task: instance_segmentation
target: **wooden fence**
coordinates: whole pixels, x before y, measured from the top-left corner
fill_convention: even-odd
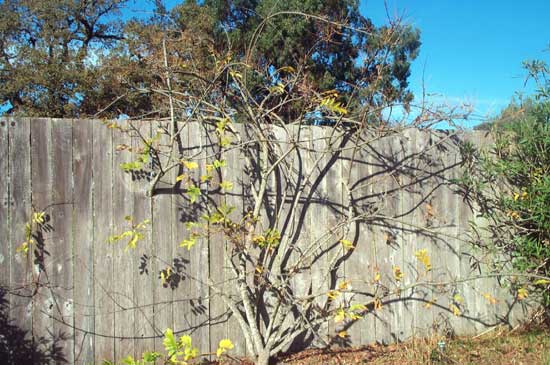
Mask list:
[[[141,141],[118,133],[93,120],[24,119],[0,119],[0,284],[10,291],[2,293],[3,309],[12,326],[4,326],[0,337],[17,339],[12,356],[21,363],[30,358],[35,362],[100,363],[102,359],[117,359],[162,347],[162,332],[167,327],[190,335],[202,351],[214,351],[220,338],[231,338],[236,344],[235,353],[246,355],[245,344],[237,324],[221,301],[199,282],[212,278],[222,283],[226,271],[217,236],[203,240],[189,251],[176,246],[187,234],[182,223],[198,214],[176,185],[164,181],[153,198],[145,197],[145,181],[122,171],[119,166],[131,158],[128,153],[116,152],[116,145],[138,146]],[[354,204],[378,206],[390,220],[375,220],[354,226],[351,233],[356,248],[342,267],[341,277],[350,279],[358,290],[380,271],[382,278],[391,277],[393,266],[400,266],[405,273],[403,285],[411,284],[421,267],[414,254],[423,247],[429,252],[434,268],[428,275],[433,281],[444,276],[460,280],[479,273],[481,268],[472,268],[470,257],[473,251],[466,241],[470,220],[477,219],[474,210],[452,188],[450,180],[461,175],[460,158],[456,145],[457,139],[466,139],[483,146],[485,136],[475,133],[454,136],[450,133],[410,129],[404,134],[383,138],[372,143],[359,168],[350,169],[345,155],[330,163],[326,179],[316,187],[316,194],[301,204],[300,240],[309,240],[319,236],[322,229],[336,222],[341,211],[325,204],[329,200],[342,207],[350,203],[341,182],[346,175],[354,182]],[[458,282],[454,290],[465,301],[455,303],[461,311],[461,316],[453,316],[449,295],[438,297],[437,288],[426,289],[424,297],[383,303],[382,310],[370,313],[349,329],[348,344],[355,345],[379,342],[387,343],[426,333],[436,328],[461,334],[477,333],[501,322],[511,323],[522,317],[523,309],[515,309],[515,300],[492,279]],[[26,255],[15,250],[25,239],[25,226],[34,210],[47,212],[49,229],[35,246],[36,254]],[[137,249],[125,251],[121,246],[107,243],[109,235],[128,229],[124,216],[132,216],[135,222],[151,220]],[[234,193],[222,198],[244,211],[247,199],[238,155],[229,155],[227,173],[235,183]],[[208,145],[208,133],[197,125],[185,130],[184,141],[189,149]],[[160,285],[159,272],[170,265],[176,271],[178,280]],[[316,281],[326,263],[319,262],[312,271],[310,280]],[[329,128],[309,127],[309,133],[323,136]],[[491,305],[490,298],[499,299]]]

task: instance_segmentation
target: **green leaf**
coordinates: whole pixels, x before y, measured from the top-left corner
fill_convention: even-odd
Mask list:
[[[174,336],[173,331],[172,329],[168,328],[165,331],[165,336],[163,340],[163,344],[167,352],[169,357],[171,357],[177,353],[178,351],[178,345]]]
[[[187,248],[189,251],[196,243],[196,237],[195,237],[192,235],[189,239],[185,239],[180,242],[179,246],[183,248]]]
[[[233,183],[229,181],[224,181],[220,183],[220,188],[226,191],[229,191],[233,189]]]
[[[154,362],[161,357],[161,354],[157,352],[145,352],[142,357],[143,361],[148,362]]]
[[[142,162],[138,161],[132,161],[134,162],[122,163],[121,162],[120,166],[124,171],[128,172],[132,171],[141,170],[143,166]]]
[[[225,167],[227,163],[226,162],[225,160],[215,160],[213,163],[213,167],[217,169],[223,167]]]
[[[199,187],[192,185],[194,186],[189,187],[186,193],[187,196],[189,196],[190,200],[191,203],[195,203],[199,196],[200,198],[201,194],[201,191]]]
[[[128,365],[136,365],[136,362],[131,355],[129,355],[121,361],[123,362],[121,363]]]
[[[192,338],[188,335],[184,335],[179,338],[180,346],[184,348],[188,348],[192,347]]]

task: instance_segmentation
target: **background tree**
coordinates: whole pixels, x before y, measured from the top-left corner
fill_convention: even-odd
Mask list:
[[[12,108],[7,112],[35,116],[48,116],[53,117],[76,116],[84,114],[92,100],[96,102],[103,98],[104,89],[97,86],[98,79],[105,78],[112,71],[108,68],[104,68],[97,62],[105,51],[123,39],[122,22],[115,19],[126,0],[93,0],[71,1],[64,0],[46,1],[24,0],[5,0],[0,5],[0,101]],[[94,105],[98,110],[101,105]]]
[[[183,92],[196,83],[204,83],[206,73],[215,71],[215,63],[231,61],[257,65],[267,77],[241,71],[248,84],[256,85],[253,95],[259,101],[269,93],[263,86],[269,81],[275,86],[281,81],[270,77],[276,74],[285,78],[284,67],[302,65],[300,84],[286,86],[299,90],[304,97],[311,97],[313,91],[339,93],[342,104],[355,103],[346,106],[350,113],[361,110],[363,105],[370,105],[374,110],[387,103],[402,103],[406,108],[412,100],[412,95],[407,89],[410,64],[416,57],[420,44],[418,30],[396,23],[378,27],[359,13],[358,1],[295,1],[283,3],[269,0],[257,1],[184,1],[168,12],[159,0],[154,15],[144,19],[119,19],[119,12],[126,0],[37,1],[9,0],[1,4],[0,32],[1,36],[1,101],[10,107],[9,113],[58,117],[69,116],[99,116],[110,117],[125,114],[134,117],[147,115],[168,116],[167,111],[154,92],[166,79],[166,74],[159,75],[158,62],[166,51],[169,61],[173,92]],[[299,115],[303,104],[286,105],[285,118],[292,119]]]

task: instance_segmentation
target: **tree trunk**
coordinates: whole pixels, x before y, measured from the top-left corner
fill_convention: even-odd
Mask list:
[[[269,351],[265,350],[259,353],[255,363],[257,365],[269,365],[270,355],[269,356]]]

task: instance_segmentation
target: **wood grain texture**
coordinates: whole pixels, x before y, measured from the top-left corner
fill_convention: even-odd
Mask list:
[[[114,314],[116,309],[114,296],[114,280],[115,274],[113,270],[113,245],[108,242],[110,236],[113,232],[113,194],[112,190],[113,184],[113,158],[114,148],[112,140],[112,130],[99,121],[93,121],[93,162],[92,169],[94,213],[93,219],[94,233],[94,300],[95,356],[95,361],[100,362],[104,360],[115,361],[114,346]]]
[[[113,258],[113,269],[117,279],[113,280],[114,290],[113,297],[115,301],[115,358],[122,359],[129,355],[134,356],[134,314],[136,306],[134,300],[134,277],[138,275],[135,265],[137,260],[136,249],[126,247],[130,239],[124,239],[113,244],[114,249]],[[133,218],[133,190],[132,173],[123,170],[121,165],[135,160],[138,154],[123,150],[119,152],[117,146],[123,145],[130,146],[132,142],[129,133],[113,129],[113,145],[115,149],[112,166],[113,176],[113,204],[112,208],[113,234],[121,234],[126,231],[131,230],[132,226],[142,223]],[[128,122],[120,123],[122,128],[130,128]],[[143,244],[143,241],[136,244]]]
[[[94,148],[93,141],[93,130],[94,122],[90,120],[73,121],[73,134],[72,153],[74,193],[73,220],[74,254],[73,258],[74,272],[74,322],[75,330],[74,361],[78,364],[88,364],[94,361],[94,282],[94,238],[93,215],[93,153]]]
[[[10,286],[15,289],[16,295],[11,297],[9,317],[13,323],[30,336],[32,328],[32,301],[30,296],[32,292],[32,255],[31,251],[36,245],[31,246],[28,254],[14,251],[25,241],[25,226],[31,216],[31,168],[30,133],[30,120],[23,118],[9,118],[10,135],[8,148],[10,161],[8,173],[11,179],[10,190],[10,205],[9,246],[11,250],[10,259]]]
[[[153,274],[157,279],[157,283],[154,287],[154,322],[157,336],[155,339],[155,349],[163,349],[162,340],[164,331],[168,328],[172,328],[174,323],[173,316],[173,291],[168,282],[162,282],[160,278],[160,272],[171,267],[173,262],[175,241],[172,234],[172,210],[174,209],[172,199],[172,189],[174,181],[173,175],[169,174],[162,177],[157,186],[156,192],[152,199],[152,235],[154,243],[154,256],[152,268]],[[167,122],[154,122],[152,126],[154,134],[157,128],[167,128]],[[160,144],[169,145],[169,137],[163,135],[160,140]],[[161,162],[166,165],[166,160]]]
[[[51,259],[49,267],[49,277],[51,281],[54,303],[53,313],[54,319],[53,329],[55,337],[65,339],[59,343],[66,360],[71,364],[74,360],[74,311],[73,251],[72,213],[73,207],[73,182],[72,159],[72,120],[52,120],[52,159],[54,179],[52,185],[52,193],[51,224],[53,228],[51,243],[49,250]]]
[[[178,243],[189,235],[182,222],[199,220],[206,211],[188,201],[185,184],[175,184],[177,169],[164,176],[153,199],[145,196],[146,181],[121,171],[119,165],[134,158],[127,150],[114,155],[117,144],[126,144],[139,151],[140,138],[116,134],[99,121],[84,121],[0,118],[0,154],[7,157],[0,160],[0,191],[0,281],[28,295],[32,278],[40,285],[33,298],[9,296],[10,316],[24,330],[38,338],[57,339],[63,357],[71,363],[100,363],[103,359],[118,360],[129,354],[138,357],[144,350],[162,350],[162,333],[168,327],[191,336],[202,352],[215,350],[220,339],[228,337],[236,344],[234,354],[246,354],[245,343],[235,319],[229,317],[227,308],[206,285],[209,277],[220,284],[226,294],[235,295],[229,262],[222,251],[229,243],[221,233],[200,239],[190,251],[178,248]],[[487,223],[477,216],[478,207],[469,207],[455,191],[450,181],[462,173],[456,142],[448,132],[410,130],[400,136],[364,136],[372,141],[352,160],[349,150],[331,163],[326,155],[315,168],[315,162],[329,143],[337,146],[340,142],[327,140],[331,128],[290,126],[288,132],[280,128],[272,130],[283,152],[299,134],[301,152],[289,154],[291,168],[304,174],[312,173],[312,195],[302,197],[295,220],[285,221],[294,194],[304,181],[287,181],[284,169],[275,173],[269,185],[269,209],[261,218],[263,229],[274,226],[297,239],[289,262],[299,259],[301,250],[325,235],[328,229],[342,221],[350,204],[342,182],[349,178],[354,202],[368,218],[346,231],[339,229],[321,246],[330,252],[343,251],[339,240],[343,233],[356,244],[356,249],[326,283],[328,258],[317,260],[292,283],[298,296],[313,290],[321,293],[350,278],[352,288],[367,292],[365,297],[344,298],[367,304],[377,287],[373,277],[380,270],[382,285],[395,290],[393,266],[399,266],[405,275],[401,285],[411,284],[415,279],[440,280],[464,278],[488,271],[487,266],[474,271],[468,256],[476,252],[465,244],[471,218],[482,226]],[[515,322],[525,315],[519,306],[510,313],[514,298],[498,287],[496,279],[486,279],[456,286],[452,292],[431,288],[416,291],[411,298],[403,291],[397,303],[386,302],[381,310],[373,311],[349,330],[347,343],[392,342],[416,335],[428,335],[433,331],[474,334],[500,322],[499,317]],[[252,174],[242,169],[244,157],[236,150],[220,152],[208,141],[213,132],[191,124],[182,129],[181,151],[200,165],[191,173],[196,181],[204,173],[205,165],[215,159],[226,159],[227,165],[210,185],[202,184],[203,200],[236,207],[231,219],[239,219],[250,207],[249,185]],[[52,230],[45,232],[44,270],[14,250],[24,239],[24,228],[33,209],[46,211]],[[125,216],[132,216],[135,224],[153,218],[136,250],[124,251],[125,242],[107,244],[110,235],[129,229]],[[158,274],[169,266],[182,275],[177,288],[163,288]],[[435,268],[427,274],[413,254],[426,247]],[[332,321],[317,329],[319,336],[332,336],[341,328]],[[470,140],[479,146],[488,144],[483,134],[459,134],[458,140]],[[456,292],[464,299],[460,317],[455,317],[450,309]],[[139,125],[145,136],[166,122]],[[231,192],[217,190],[220,180],[234,183]],[[237,124],[234,128],[246,139],[247,126]],[[490,294],[500,302],[490,305],[483,294]],[[139,273],[145,253],[148,273]],[[282,207],[279,221],[271,213]],[[305,338],[315,346],[319,339]],[[287,321],[296,320],[289,314]]]
[[[10,162],[9,153],[9,134],[10,130],[9,125],[10,121],[7,119],[0,119],[0,156],[4,156],[0,160],[0,171],[6,172],[1,180],[0,187],[0,285],[3,287],[9,287],[10,283],[10,268],[11,246],[9,239],[10,215],[11,210],[10,203],[10,185],[9,166]],[[9,303],[10,297],[4,294],[4,300]]]
[[[49,119],[36,119],[31,122],[31,177],[34,182],[32,193],[32,204],[35,210],[45,212],[47,224],[51,225],[51,209],[53,176],[52,159],[52,147],[51,128],[52,124]],[[33,274],[37,283],[40,286],[33,298],[33,332],[37,338],[43,337],[49,340],[53,338],[50,334],[53,326],[52,313],[53,315],[53,302],[52,291],[48,288],[49,282],[48,273],[46,266],[46,261],[49,257],[45,246],[41,246],[38,250],[32,253],[38,259],[33,266]],[[43,233],[44,244],[51,243],[52,231]],[[44,351],[47,346],[39,346],[40,351]]]
[[[151,258],[155,254],[153,243],[152,226],[149,222],[142,231],[144,238],[139,241],[137,248],[132,252],[128,252],[132,255],[134,284],[133,296],[134,304],[134,341],[136,357],[140,357],[145,351],[151,351],[155,349],[154,298],[154,289],[156,285],[160,285],[155,272],[151,266]],[[143,172],[133,174],[130,186],[133,193],[133,217],[136,222],[142,222],[146,220],[152,221],[152,199],[145,195],[150,182],[150,166],[145,166]],[[131,135],[131,147],[133,151],[142,151],[145,146],[143,140],[150,140],[152,136],[151,132],[152,126],[150,121],[142,122],[137,121],[133,124],[137,131]]]

